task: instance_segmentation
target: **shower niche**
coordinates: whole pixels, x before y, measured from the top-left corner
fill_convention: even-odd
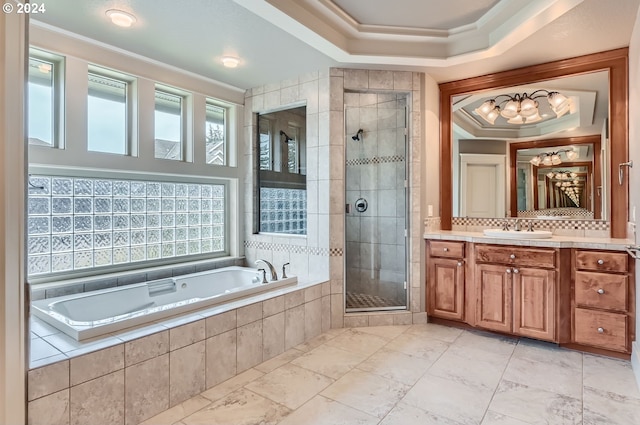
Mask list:
[[[407,308],[407,233],[408,225],[406,180],[407,176],[407,116],[408,94],[404,93],[346,93],[345,94],[345,240],[345,272],[346,312],[386,310],[403,310]]]

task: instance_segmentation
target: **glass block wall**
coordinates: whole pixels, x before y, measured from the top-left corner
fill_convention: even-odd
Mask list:
[[[31,276],[191,255],[221,252],[225,250],[225,185],[162,182],[32,175],[30,179],[28,202],[28,275]]]
[[[260,232],[284,232],[292,234],[306,234],[307,228],[307,218],[306,213],[307,207],[306,190],[300,189],[292,189],[272,188],[260,187]]]

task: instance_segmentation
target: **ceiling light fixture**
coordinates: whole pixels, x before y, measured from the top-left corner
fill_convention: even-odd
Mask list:
[[[50,73],[52,69],[52,65],[48,63],[42,63],[38,65],[38,67],[39,71],[46,74]]]
[[[224,66],[228,68],[235,68],[239,65],[240,61],[237,57],[229,56],[222,56],[221,60]]]
[[[106,11],[106,16],[110,18],[112,23],[118,26],[127,28],[132,26],[137,20],[135,16],[127,12],[120,10],[115,9],[111,9]]]
[[[493,125],[498,116],[502,116],[511,124],[527,124],[537,122],[542,120],[538,107],[539,105],[536,99],[546,97],[552,110],[558,118],[569,112],[571,104],[571,100],[567,97],[557,92],[542,89],[534,91],[530,94],[525,93],[512,95],[505,94],[499,95],[494,98],[485,101],[474,111],[488,123]],[[496,101],[501,97],[505,97],[505,99],[499,102]]]
[[[565,149],[554,152],[547,152],[539,154],[532,158],[529,162],[536,166],[540,166],[541,164],[545,166],[558,165],[562,163],[560,154],[564,152],[568,161],[572,161],[578,158],[579,154],[576,150],[572,149]]]

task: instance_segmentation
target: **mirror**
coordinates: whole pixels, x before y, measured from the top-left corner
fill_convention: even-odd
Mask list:
[[[257,169],[258,209],[256,228],[259,233],[280,233],[306,235],[307,230],[306,155],[306,106],[259,114],[257,118],[258,124]]]
[[[542,82],[455,96],[452,101],[453,156],[453,215],[460,217],[516,217],[592,219],[602,217],[602,192],[605,186],[600,172],[598,181],[594,181],[594,143],[585,143],[577,139],[594,135],[599,149],[601,136],[605,139],[609,108],[608,71],[601,71],[573,76],[553,79]],[[535,175],[540,167],[550,167],[552,156],[558,164],[577,161],[591,163],[588,186],[590,192],[581,191],[582,185],[587,185],[587,180],[574,187],[562,181],[558,191],[545,190],[544,180]],[[518,104],[510,99],[528,99],[538,111],[534,119],[528,118],[514,124],[508,117],[509,106],[517,105],[524,111],[527,100],[521,100]],[[566,98],[567,107],[562,114],[554,112],[549,93]],[[487,102],[494,102],[497,111],[493,117],[485,118],[482,109]],[[548,164],[531,164],[534,159],[550,161]],[[505,169],[514,171],[503,179]],[[572,140],[578,140],[581,144],[571,145]],[[518,153],[513,157],[508,153],[514,150]],[[595,186],[601,191],[590,193]],[[546,192],[557,197],[551,196],[547,202]]]
[[[517,213],[517,168],[508,155],[511,145],[527,142],[542,142],[548,139],[573,138],[590,136],[602,138],[601,174],[602,190],[601,215],[610,220],[611,237],[625,237],[628,207],[628,180],[619,185],[612,174],[619,164],[628,161],[628,52],[626,48],[609,51],[472,78],[440,84],[441,168],[440,209],[441,229],[451,230],[453,216],[470,216],[468,208],[462,213],[460,180],[463,176],[461,154],[473,156],[484,155],[493,162],[490,167],[498,167],[501,161],[508,170],[502,190],[495,190],[495,196],[484,196],[500,205],[500,196],[504,195],[505,214],[511,213],[513,204]],[[537,99],[542,124],[513,126],[496,119],[494,126],[473,112],[488,99],[495,99],[498,105],[505,98],[539,91],[545,96]],[[570,97],[579,97],[573,111],[569,114],[544,118],[546,95],[562,89]],[[597,86],[576,86],[574,82],[595,77]],[[601,126],[593,118],[602,110],[607,112]],[[468,124],[473,121],[481,121],[480,129],[472,132]],[[486,186],[476,185],[471,193],[484,193]],[[471,174],[482,174],[483,168],[479,165]],[[463,110],[462,122],[456,116],[457,110]],[[498,213],[483,217],[505,217]],[[608,102],[603,98],[603,92],[608,94]],[[486,141],[487,148],[478,153]],[[568,127],[576,121],[580,126]],[[556,146],[572,145],[573,141]],[[494,179],[499,183],[499,171]],[[467,181],[477,182],[467,175]],[[599,186],[594,179],[592,188]],[[470,147],[470,152],[459,152]],[[590,101],[583,102],[583,96]],[[499,99],[499,95],[509,95]],[[511,195],[513,185],[515,194]]]

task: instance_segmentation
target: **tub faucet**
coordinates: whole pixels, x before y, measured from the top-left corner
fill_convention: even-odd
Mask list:
[[[516,219],[515,221],[514,228],[515,231],[521,231],[521,228],[520,219]]]
[[[278,279],[277,273],[274,267],[271,263],[266,260],[262,259],[259,259],[255,261],[255,263],[256,265],[262,262],[267,265],[271,274],[271,281],[277,281]]]

